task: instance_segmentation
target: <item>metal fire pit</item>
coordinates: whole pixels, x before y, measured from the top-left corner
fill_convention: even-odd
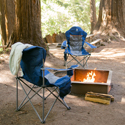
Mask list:
[[[108,94],[111,89],[111,83],[112,71],[104,70],[99,70],[83,69],[74,69],[74,74],[71,79],[72,84],[71,93],[74,94],[83,94],[85,95],[86,93],[91,91],[92,92],[101,93]],[[94,71],[96,75],[95,77],[95,81],[93,82],[83,82],[83,79],[86,78],[87,73],[92,71],[93,71]]]

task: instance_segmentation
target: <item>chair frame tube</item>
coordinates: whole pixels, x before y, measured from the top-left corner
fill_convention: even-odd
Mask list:
[[[66,61],[64,58],[65,63],[64,61],[64,64],[66,67],[67,70],[67,66],[71,61],[75,60],[77,63],[78,64],[84,68],[85,68],[85,64],[88,68],[87,62],[91,55],[92,54],[84,56],[83,59],[82,59],[79,61],[75,58],[80,56],[77,56],[69,54],[67,55],[66,53],[66,59],[67,57]],[[72,59],[68,61],[67,62],[69,55],[73,58]],[[83,61],[83,65],[79,62],[82,62]],[[85,62],[84,63],[84,61],[85,61]]]
[[[30,103],[36,114],[41,122],[41,123],[45,123],[46,118],[47,118],[55,104],[58,99],[69,111],[70,109],[70,108],[66,103],[63,98],[62,101],[59,97],[59,92],[57,90],[58,87],[54,86],[55,87],[53,91],[50,90],[49,87],[48,88],[45,84],[44,74],[45,76],[45,72],[44,65],[42,69],[41,69],[43,73],[43,85],[36,91],[33,89],[35,85],[34,85],[31,87],[25,83],[22,79],[24,78],[22,77],[17,76],[16,79],[16,110],[19,111],[23,106],[29,102],[30,102]],[[41,118],[34,106],[32,102],[31,103],[31,99],[36,95],[38,95],[41,99],[42,97],[42,108],[43,106],[42,111],[42,116]],[[45,114],[44,109],[45,101],[51,94],[56,98],[50,108],[46,115]],[[18,87],[19,87],[18,85],[19,83],[24,92],[26,96],[25,97],[22,101],[18,107],[18,104],[19,99],[18,96],[19,96]],[[23,84],[29,88],[30,89],[29,92],[26,92],[26,91],[22,84]],[[45,98],[45,89],[46,89],[50,92]],[[38,93],[41,89],[43,90],[42,95],[42,96]],[[31,91],[35,93],[30,97],[29,96],[31,92]],[[52,92],[56,91],[58,95],[56,95]],[[28,99],[27,101],[25,100]]]

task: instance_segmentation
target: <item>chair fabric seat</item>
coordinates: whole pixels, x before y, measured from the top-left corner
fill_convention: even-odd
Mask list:
[[[66,48],[64,53],[73,55],[77,56],[81,56],[90,55],[90,53],[84,50],[80,52],[78,51],[79,52],[75,51],[73,52],[75,53],[69,52]]]
[[[32,46],[23,50],[23,56],[21,62],[21,66],[23,73],[23,78],[27,80],[29,82],[33,84],[38,86],[42,86],[43,84],[43,74],[41,69],[43,66],[44,61],[45,63],[46,56],[46,52],[44,48],[36,46]],[[63,98],[69,93],[70,93],[71,88],[71,84],[70,77],[67,75],[66,75],[62,77],[58,77],[53,74],[47,70],[45,68],[45,75],[44,73],[45,79],[45,85],[48,86],[55,86],[59,87],[60,91],[60,97]],[[71,70],[70,72],[72,72]]]

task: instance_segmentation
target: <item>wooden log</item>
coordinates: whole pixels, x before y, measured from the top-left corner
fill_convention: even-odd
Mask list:
[[[54,33],[52,36],[53,42],[56,43],[56,35],[58,34]]]
[[[112,102],[114,101],[114,97],[112,95],[100,93],[88,92],[86,93],[89,94],[94,94],[98,96],[110,97]]]
[[[56,43],[62,43],[65,39],[66,41],[65,33],[61,33],[60,31],[60,33],[56,35]]]
[[[95,46],[100,47],[102,39],[97,39],[93,41],[90,43]]]
[[[0,48],[4,48],[8,46],[6,45],[2,45],[4,46],[0,46]]]
[[[89,34],[88,36],[87,34],[86,41],[90,43],[92,40],[94,36],[94,34]]]
[[[85,100],[92,101],[92,102],[96,102],[104,104],[110,104],[110,102],[114,101],[114,97],[112,95],[99,93],[89,92],[87,92],[85,96]]]
[[[94,36],[94,34],[89,34],[89,36],[88,34],[86,38],[89,38]]]
[[[89,43],[97,47],[100,47],[102,42],[102,40],[101,39],[97,39]],[[92,49],[88,46],[86,45],[88,44],[84,44],[84,49],[85,47],[87,51],[90,52],[94,51],[95,49],[96,48]]]
[[[53,36],[47,35],[46,38],[47,43],[54,43],[52,37]]]

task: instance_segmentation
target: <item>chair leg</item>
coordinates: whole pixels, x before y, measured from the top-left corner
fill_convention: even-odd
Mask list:
[[[45,122],[45,121],[51,111],[55,104],[57,100],[57,98],[56,98],[51,107],[46,115],[44,119],[44,124]]]
[[[85,58],[84,68],[86,64],[87,68],[88,68],[88,66],[87,62],[90,57],[90,55]]]
[[[23,99],[23,101],[20,103],[20,105],[18,106],[18,100],[17,100],[17,106],[18,107],[17,110],[19,110],[26,104],[30,101],[28,100],[25,102],[26,98],[27,98],[27,96],[30,94],[31,91],[33,91],[35,94],[30,97],[29,99],[31,100],[37,94],[40,98],[44,98],[42,96],[37,93],[40,91],[42,88],[38,89],[36,92],[33,88],[34,88],[34,85],[31,87],[27,85],[25,82],[23,82],[24,81],[18,78],[17,80],[17,82],[19,82],[23,90],[26,90],[23,88],[22,83],[24,83],[31,90],[27,93],[26,97]],[[18,98],[18,93],[17,93],[17,98]],[[18,90],[17,91],[18,92]],[[22,82],[22,83],[21,83]],[[25,102],[25,103],[24,102]]]
[[[18,111],[18,81],[16,77],[16,111]]]
[[[43,122],[43,121],[39,115],[37,111],[33,105],[30,98],[29,97],[27,93],[22,85],[20,81],[19,82],[23,90],[27,97],[27,98],[31,105],[38,117],[41,122]]]
[[[45,101],[51,94],[50,92],[44,99]],[[55,91],[57,91],[58,93],[57,87],[55,88],[54,89],[52,92],[53,93]]]
[[[66,62],[66,66],[65,64],[67,70],[67,60]]]
[[[15,78],[17,79],[16,88],[16,108],[18,112],[26,103],[27,105],[27,102],[30,102],[31,105],[39,119],[41,123],[45,123],[45,121],[51,111],[55,104],[58,99],[69,111],[70,109],[70,108],[66,103],[63,98],[62,102],[59,98],[59,94],[57,91],[58,95],[55,95],[53,92],[57,90],[57,87],[52,91],[49,90],[48,87],[39,87],[41,88],[36,91],[32,88],[34,88],[34,85],[31,87],[27,85],[24,81],[19,78]],[[45,99],[49,96],[45,97],[45,89],[46,89],[51,93],[48,95],[52,95],[51,94],[55,96],[56,97],[55,100],[49,110],[45,116],[44,108],[45,100]],[[41,97],[43,102],[42,105],[43,109],[42,107],[42,116],[41,118],[34,106],[32,102],[31,103],[31,99],[36,95],[37,95]],[[22,102],[21,102],[19,106],[18,105],[18,93],[19,95],[18,90],[18,85],[19,83],[24,92],[26,96],[25,97]],[[22,83],[23,83],[30,89],[29,92],[26,92],[26,91],[23,86]],[[43,91],[42,96],[37,93],[42,89],[43,89]],[[30,98],[29,95],[32,90],[34,93]],[[28,99],[27,101],[25,100]]]
[[[70,108],[72,107],[69,107],[65,101],[63,100],[65,99],[62,99],[64,104],[65,104],[68,110],[72,109]]]
[[[67,62],[68,56],[65,52],[64,54],[64,67],[65,65],[67,70]]]
[[[77,63],[78,64],[84,68],[85,68],[86,65],[87,67],[87,62],[90,57],[90,55],[86,56],[84,56],[82,60],[79,61],[75,58],[78,56],[69,55],[73,58],[71,60],[67,62],[67,64],[71,62],[73,60],[75,60]],[[82,63],[82,61],[83,61],[83,62]]]
[[[86,66],[88,68],[87,58],[86,57],[86,62],[84,68]]]
[[[43,105],[42,118],[42,123],[45,123],[44,116],[44,89],[46,88],[43,88],[43,104],[41,105]]]
[[[71,109],[66,103],[63,98],[61,102],[61,100],[59,97],[59,93],[57,97],[54,93],[53,93],[47,88],[46,88],[50,93],[60,101],[68,110]]]
[[[26,101],[27,95],[18,107],[18,109],[21,109],[29,100],[27,100],[24,104],[25,99]],[[34,95],[30,97],[30,100],[37,94],[38,94],[38,92],[43,88],[40,88]],[[26,94],[29,95],[32,90],[31,88],[30,91]],[[42,98],[44,97],[39,96]],[[34,87],[33,85],[32,88]]]

